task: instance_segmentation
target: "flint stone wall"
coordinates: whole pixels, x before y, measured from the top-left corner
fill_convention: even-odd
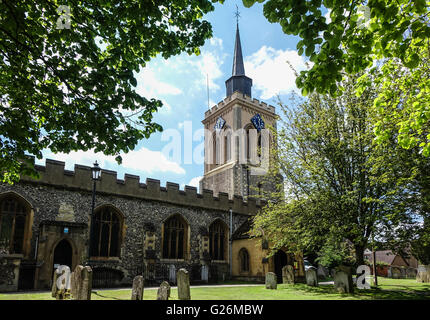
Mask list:
[[[177,269],[184,268],[191,270],[193,265],[201,265],[198,235],[202,227],[208,230],[211,223],[218,219],[229,225],[229,208],[233,209],[233,232],[261,207],[251,198],[246,202],[239,196],[229,199],[227,194],[221,193],[215,198],[211,190],[203,190],[203,194],[198,194],[196,188],[185,186],[185,191],[179,190],[179,184],[167,182],[166,187],[160,187],[160,180],[146,179],[146,183],[139,183],[139,177],[126,174],[124,180],[118,180],[115,172],[102,170],[101,180],[97,182],[97,188],[95,208],[104,205],[111,205],[120,211],[124,218],[124,228],[119,258],[91,262],[95,277],[97,269],[102,267],[120,271],[124,276],[118,285],[131,284],[135,275],[140,274],[135,270],[141,270],[143,262],[149,260],[157,266],[173,263]],[[0,183],[0,193],[14,192],[27,201],[35,211],[31,232],[31,249],[28,257],[34,257],[37,236],[42,222],[51,221],[58,223],[84,224],[88,225],[90,218],[92,195],[92,185],[90,167],[75,165],[75,171],[64,170],[64,163],[47,159],[46,166],[35,165],[41,176],[40,181],[24,177],[19,183],[12,185]],[[189,256],[183,261],[164,261],[161,256],[162,238],[161,231],[163,222],[174,214],[180,214],[189,224],[190,229]],[[152,225],[151,230],[156,236],[153,256],[147,258],[144,248],[147,225]],[[76,247],[77,251],[81,254],[73,264],[83,264],[87,250],[87,247]],[[39,284],[39,288],[49,288],[51,280],[51,270],[46,270],[46,281]],[[42,257],[43,252],[38,251],[38,261],[49,261],[50,256]],[[46,248],[45,252],[52,252],[53,248]],[[228,270],[228,264],[219,267]],[[39,244],[47,240],[39,238]],[[73,233],[67,236],[73,237]]]

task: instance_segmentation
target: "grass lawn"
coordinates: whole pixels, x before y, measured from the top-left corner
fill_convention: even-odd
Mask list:
[[[191,296],[193,300],[240,300],[244,299],[249,300],[361,300],[384,299],[430,299],[430,283],[419,283],[414,279],[391,279],[379,277],[379,287],[366,290],[360,290],[356,288],[354,294],[340,294],[334,291],[333,285],[321,285],[318,287],[309,287],[303,284],[289,285],[279,284],[277,290],[269,290],[265,289],[264,285],[254,286],[220,287],[191,287]],[[93,289],[92,300],[130,300],[131,294],[131,289],[101,290]],[[53,300],[50,293],[46,292],[42,293],[33,292],[31,293],[22,293],[0,294],[0,300]],[[156,288],[146,288],[144,294],[144,300],[155,300],[157,291]],[[172,287],[171,294],[171,300],[177,300],[177,289]]]

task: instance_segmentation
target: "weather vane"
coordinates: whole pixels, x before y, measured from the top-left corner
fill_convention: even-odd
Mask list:
[[[240,13],[238,9],[238,7],[236,4],[236,9],[235,16],[237,20],[237,25],[240,17]]]

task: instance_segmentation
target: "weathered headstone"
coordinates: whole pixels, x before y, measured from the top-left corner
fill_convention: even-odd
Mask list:
[[[139,275],[140,276],[136,276],[133,280],[132,289],[132,293],[131,300],[143,300],[144,288],[144,280],[143,276]]]
[[[316,269],[312,268],[310,268],[305,272],[306,278],[306,284],[309,286],[318,286],[318,279]]]
[[[157,300],[168,300],[169,296],[167,287],[163,286],[160,286],[157,291]]]
[[[336,290],[340,293],[353,293],[354,291],[351,268],[342,267],[344,268],[341,268],[337,269],[334,275],[334,285]]]
[[[57,270],[55,270],[53,275],[53,279],[51,291],[51,296],[54,298],[58,297],[57,296],[57,281],[58,275]]]
[[[266,273],[265,281],[265,285],[266,289],[277,289],[277,278],[276,274],[272,272],[267,272],[269,273]]]
[[[70,293],[71,283],[70,279],[71,277],[70,273],[70,269],[68,266],[64,265],[59,265],[61,266],[58,266],[54,273],[53,281],[53,285],[51,291],[51,295],[57,299],[58,300],[70,299]]]
[[[92,270],[90,266],[86,266],[78,265],[75,270],[72,274],[71,279],[71,293],[74,300],[91,300],[92,282]]]
[[[207,265],[202,265],[201,270],[201,280],[207,282],[208,282],[208,279],[209,269]]]
[[[177,281],[178,295],[178,299],[183,300],[190,300],[190,287],[189,274],[187,270],[183,268],[181,268],[177,273]]]
[[[416,278],[417,282],[419,282],[430,283],[430,265],[418,265],[417,274]]]
[[[292,265],[287,265],[282,268],[282,275],[283,283],[286,284],[294,284],[295,282],[295,278],[294,269]]]
[[[170,284],[166,281],[163,281],[160,285],[160,287],[165,287],[167,291],[167,295],[169,299],[170,298],[171,292],[171,288]]]

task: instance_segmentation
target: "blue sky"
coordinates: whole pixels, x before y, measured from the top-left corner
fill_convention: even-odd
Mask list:
[[[212,24],[213,38],[206,41],[199,56],[184,54],[165,60],[161,57],[156,58],[137,74],[137,92],[148,98],[157,98],[163,101],[164,105],[155,116],[155,121],[164,127],[164,133],[153,134],[149,139],[141,141],[134,150],[123,156],[123,165],[117,165],[113,157],[108,157],[100,153],[86,152],[73,152],[69,154],[54,154],[47,150],[43,153],[45,158],[36,162],[43,165],[46,157],[66,162],[66,168],[73,171],[74,163],[91,166],[96,159],[103,169],[118,171],[118,179],[123,179],[124,173],[139,175],[142,183],[148,177],[161,180],[162,186],[168,181],[180,184],[181,188],[185,185],[198,186],[198,181],[203,174],[203,164],[189,161],[190,156],[187,150],[194,150],[200,146],[203,140],[192,141],[192,135],[199,129],[203,129],[201,122],[208,107],[207,75],[209,79],[209,99],[211,107],[225,98],[225,82],[231,75],[236,25],[235,11],[237,3],[241,15],[239,25],[246,75],[253,79],[252,97],[276,106],[276,98],[277,94],[286,103],[288,95],[292,90],[296,90],[294,74],[286,63],[288,59],[298,71],[305,69],[305,57],[298,56],[296,51],[297,37],[284,35],[279,24],[270,24],[263,15],[263,6],[257,3],[251,8],[244,8],[241,1],[231,1],[215,5],[215,11],[203,17]],[[184,123],[188,133],[192,125],[192,134],[184,134]],[[173,149],[180,152],[168,152]]]

